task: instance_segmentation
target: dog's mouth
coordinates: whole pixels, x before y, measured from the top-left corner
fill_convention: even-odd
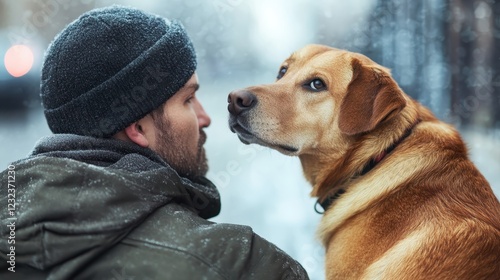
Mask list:
[[[247,129],[238,123],[236,122],[232,125],[230,125],[230,129],[232,132],[237,134],[241,142],[242,142],[247,145],[252,143],[256,143],[259,139],[254,135]]]
[[[232,132],[237,134],[241,142],[248,145],[253,143],[271,148],[279,151],[285,154],[290,155],[295,155],[300,150],[292,146],[274,143],[265,140],[259,137],[249,129],[247,125],[243,124],[236,118],[231,117],[229,120],[229,127]]]

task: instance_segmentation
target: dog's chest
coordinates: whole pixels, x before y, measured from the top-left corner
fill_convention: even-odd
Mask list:
[[[401,220],[394,220],[388,215],[378,213],[374,212],[368,212],[352,217],[335,230],[328,243],[326,255],[326,266],[328,279],[351,279],[361,277],[367,268],[400,240],[404,234],[404,229],[406,225],[401,224]]]

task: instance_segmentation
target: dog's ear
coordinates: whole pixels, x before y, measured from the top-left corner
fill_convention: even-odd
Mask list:
[[[353,135],[373,130],[379,124],[395,115],[405,107],[406,103],[401,90],[389,73],[379,68],[363,64],[360,60],[354,57],[352,61],[353,73],[353,77],[348,87],[346,95],[341,103],[339,117],[339,127],[342,132],[349,135]]]

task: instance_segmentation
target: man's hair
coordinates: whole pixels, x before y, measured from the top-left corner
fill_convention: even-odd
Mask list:
[[[159,130],[160,133],[166,133],[166,131],[165,131],[168,127],[168,122],[164,117],[164,108],[165,104],[163,104],[158,107],[148,114],[152,117],[155,128]]]

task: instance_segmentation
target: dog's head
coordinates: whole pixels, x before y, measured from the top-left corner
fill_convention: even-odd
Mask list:
[[[319,45],[309,45],[294,53],[281,64],[275,84],[254,86],[231,92],[228,98],[228,109],[230,113],[229,124],[232,131],[237,133],[243,144],[255,143],[270,147],[288,155],[314,154],[318,151],[339,153],[342,149],[347,147],[353,136],[360,135],[373,130],[399,112],[407,104],[402,92],[391,76],[389,70],[377,64],[363,55]]]

